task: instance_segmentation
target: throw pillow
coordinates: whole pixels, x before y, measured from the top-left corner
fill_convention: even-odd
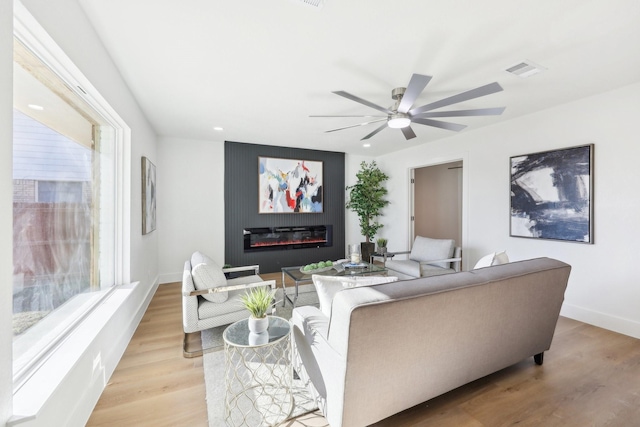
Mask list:
[[[495,252],[487,255],[481,258],[476,264],[473,269],[477,269],[487,267],[493,265],[495,258],[496,254]]]
[[[504,264],[509,263],[509,259],[505,251],[500,252],[495,252],[487,255],[482,258],[478,261],[474,267],[474,269],[477,269],[492,266]]]
[[[201,290],[226,286],[226,278],[221,268],[210,258],[198,251],[193,254],[191,258],[192,275],[195,288]],[[228,297],[228,292],[219,292],[203,295],[204,298],[212,302],[221,303],[227,301]]]
[[[506,249],[505,251],[499,252],[495,254],[495,258],[492,264],[493,265],[498,265],[505,264],[509,263],[509,259],[506,253]]]
[[[439,260],[452,258],[455,247],[455,241],[451,239],[433,239],[420,236],[416,236],[409,258],[412,260],[420,262],[425,261]],[[442,263],[429,263],[430,265],[434,265],[443,268],[450,268],[450,262],[444,262]]]
[[[354,277],[332,276],[312,275],[312,279],[317,293],[321,311],[325,316],[330,317],[333,298],[338,292],[346,288],[361,286],[366,286],[397,281],[398,277],[370,276],[358,276]]]

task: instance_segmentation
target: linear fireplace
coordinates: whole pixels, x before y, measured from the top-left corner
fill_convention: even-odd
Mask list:
[[[246,228],[243,230],[244,238],[244,252],[271,250],[283,250],[305,248],[315,248],[332,246],[332,225],[317,225],[315,226],[268,227],[256,228]]]

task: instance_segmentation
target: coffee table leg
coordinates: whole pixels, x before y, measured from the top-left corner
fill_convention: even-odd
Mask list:
[[[288,297],[286,292],[285,279],[285,274],[283,270],[282,273],[282,280],[283,296],[283,300],[282,307],[285,307],[286,305],[286,301]]]

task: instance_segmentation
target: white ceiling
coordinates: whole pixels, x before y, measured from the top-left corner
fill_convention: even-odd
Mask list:
[[[395,0],[326,0],[322,9],[307,5],[300,0],[79,0],[158,135],[220,141],[224,140],[327,150],[374,156],[447,137],[454,132],[416,124],[412,126],[418,137],[406,142],[400,130],[387,128],[370,139],[371,148],[363,148],[361,138],[376,128],[376,124],[330,133],[325,130],[366,121],[355,118],[312,118],[308,115],[376,114],[377,111],[331,93],[340,89],[385,107],[392,105],[391,89],[407,84],[413,72],[434,77],[417,101],[418,106],[496,81],[502,85],[505,91],[455,105],[453,109],[507,106],[502,116],[452,118],[444,120],[468,125],[464,132],[640,81],[640,0]],[[523,80],[503,70],[526,59],[548,68],[545,72]],[[221,126],[225,130],[217,133],[213,126]]]

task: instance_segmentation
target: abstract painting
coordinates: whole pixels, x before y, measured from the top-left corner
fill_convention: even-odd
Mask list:
[[[582,146],[511,157],[510,162],[511,177],[510,216],[510,236],[523,237],[589,243],[593,243],[593,208],[591,195],[593,187],[593,144]]]
[[[156,229],[156,166],[147,158],[142,156],[142,234],[148,234]]]
[[[323,212],[323,162],[280,158],[259,157],[259,213],[318,213]]]

